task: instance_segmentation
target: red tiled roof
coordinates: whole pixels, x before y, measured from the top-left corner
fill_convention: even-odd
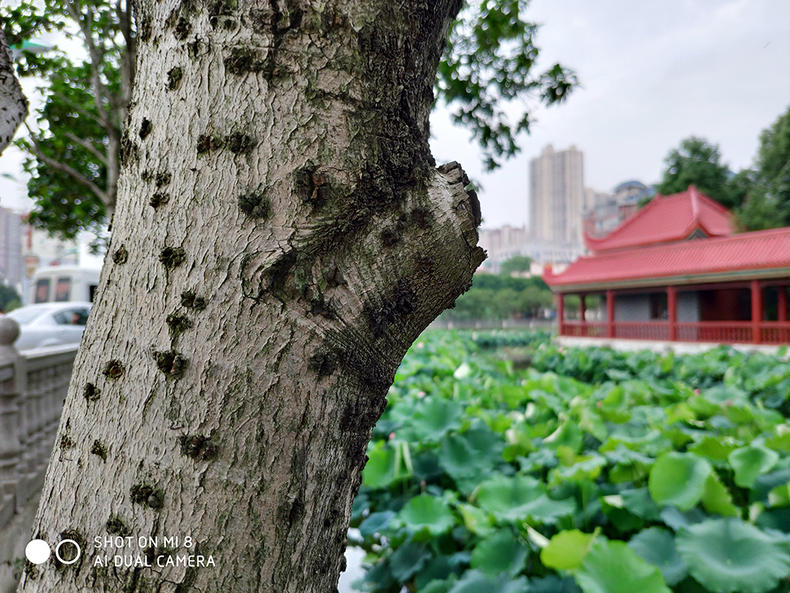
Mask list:
[[[772,270],[790,270],[790,227],[783,228],[644,247],[611,251],[580,257],[563,272],[555,275],[550,272],[544,273],[544,279],[552,288],[559,289],[571,286],[588,286],[620,284],[634,284],[651,279],[666,279],[668,284],[679,281],[691,281],[693,276],[703,277],[752,271],[764,275]]]
[[[708,236],[719,236],[730,235],[733,231],[732,218],[727,209],[703,194],[692,185],[684,192],[663,197],[658,195],[640,210],[604,237],[596,238],[585,233],[585,243],[590,250],[596,252],[688,239],[695,231],[700,230]]]

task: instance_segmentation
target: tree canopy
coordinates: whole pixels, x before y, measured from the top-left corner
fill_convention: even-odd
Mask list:
[[[740,224],[745,228],[755,230],[784,226],[790,226],[790,106],[772,125],[761,133],[758,151],[753,168],[739,173],[739,182],[743,184],[743,191],[746,197],[738,215]]]
[[[446,310],[441,316],[448,320],[497,320],[515,318],[531,318],[540,317],[541,310],[553,307],[553,299],[551,291],[542,279],[536,276],[527,278],[515,277],[504,271],[504,263],[502,273],[498,274],[477,273],[474,277],[472,287],[456,301],[454,308]]]
[[[121,127],[126,118],[135,64],[136,38],[129,0],[108,1],[102,0],[46,0],[42,2],[24,1],[13,7],[2,7],[0,15],[9,43],[22,54],[17,63],[18,75],[42,78],[46,81],[43,104],[36,112],[38,127],[17,143],[28,155],[23,168],[30,175],[28,194],[36,203],[30,217],[31,222],[67,239],[86,229],[97,231],[114,209],[120,162]],[[83,46],[84,58],[56,48],[42,53],[26,50],[22,44],[25,40],[53,31],[61,31],[67,39]]]
[[[699,137],[692,136],[683,140],[678,147],[670,151],[665,160],[665,168],[661,181],[657,187],[657,191],[664,195],[668,195],[685,191],[693,183],[700,191],[719,202],[727,208],[732,208],[738,205],[737,197],[728,181],[732,174],[726,165],[721,162],[721,155],[719,146]]]
[[[136,30],[129,0],[45,0],[42,4],[24,0],[18,6],[0,8],[0,18],[12,45],[20,46],[22,41],[56,29],[83,45],[85,58],[76,57],[56,48],[42,55],[23,50],[17,69],[21,76],[37,76],[47,80],[42,107],[36,112],[40,127],[18,143],[29,155],[23,167],[30,176],[27,190],[36,203],[30,221],[64,238],[73,238],[81,230],[96,230],[106,223],[114,207],[119,166],[122,155],[121,137],[133,81],[137,38],[151,33]],[[451,29],[435,84],[436,96],[450,108],[455,121],[468,128],[479,145],[489,170],[519,152],[518,133],[530,131],[530,105],[525,106],[524,98],[551,105],[565,99],[578,82],[575,72],[557,63],[538,73],[535,64],[541,52],[535,44],[538,26],[525,19],[528,0],[474,0],[466,3]]]
[[[17,291],[12,287],[2,283],[0,283],[0,311],[8,312],[21,306],[21,297]]]
[[[665,195],[684,191],[693,183],[703,192],[733,211],[738,226],[741,230],[750,231],[790,226],[790,106],[773,124],[761,132],[758,151],[752,166],[733,174],[721,161],[721,154],[718,146],[702,138],[690,137],[682,141],[679,147],[670,151],[665,160],[666,165],[658,191]]]
[[[519,256],[514,256],[503,262],[501,266],[501,270],[502,274],[511,275],[517,272],[528,272],[532,263],[532,259],[528,256],[518,255]]]

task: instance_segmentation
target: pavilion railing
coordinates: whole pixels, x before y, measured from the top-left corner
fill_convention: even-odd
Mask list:
[[[628,339],[657,340],[670,340],[670,331],[669,324],[665,322],[643,323],[645,322],[614,322],[614,337]]]
[[[564,321],[560,329],[560,335],[584,337],[607,337],[607,324],[599,322]]]
[[[53,445],[78,346],[72,345],[17,352],[12,345],[19,332],[18,324],[10,318],[0,316],[0,528],[7,524],[22,505],[26,503],[40,488]]]
[[[608,337],[622,339],[669,341],[727,343],[759,343],[776,345],[790,344],[790,322],[763,321],[757,324],[750,321],[724,321],[678,322],[673,325],[666,321],[631,322],[617,321],[610,324],[606,322],[588,322],[563,320],[559,328],[559,334],[563,336],[584,337]]]
[[[761,342],[768,344],[790,344],[790,323],[786,322],[764,322],[760,328],[760,336]]]
[[[729,343],[753,343],[753,324],[749,322],[679,322],[677,326],[677,337],[678,341]]]

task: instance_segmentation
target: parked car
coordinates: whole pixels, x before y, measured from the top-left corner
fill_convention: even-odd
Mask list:
[[[13,345],[18,350],[24,350],[57,345],[78,344],[81,339],[88,317],[92,302],[66,302],[64,303],[50,303],[30,305],[15,310],[6,314],[20,325],[20,335]]]

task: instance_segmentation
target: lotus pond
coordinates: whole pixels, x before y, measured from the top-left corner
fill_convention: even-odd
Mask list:
[[[360,539],[349,543],[365,549],[368,570],[356,588],[373,593],[657,593],[678,592],[753,593],[790,591],[790,367],[785,355],[743,354],[726,347],[695,355],[614,352],[607,349],[562,349],[551,345],[547,335],[523,332],[495,333],[428,331],[412,346],[397,373],[386,410],[375,429],[352,518]]]

